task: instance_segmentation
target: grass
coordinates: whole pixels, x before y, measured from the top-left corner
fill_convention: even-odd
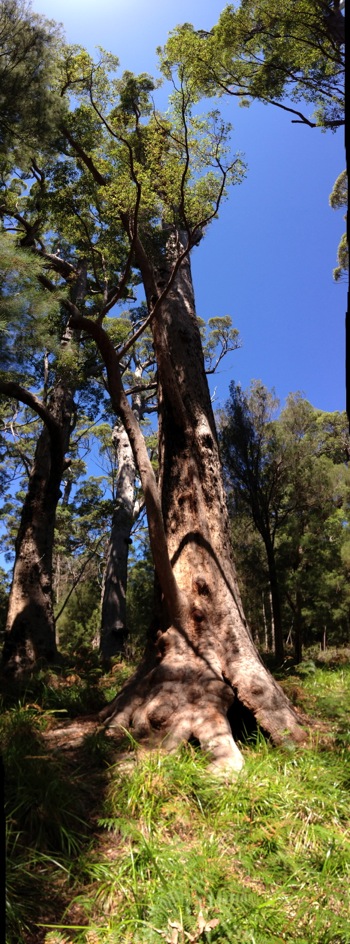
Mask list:
[[[81,663],[73,664],[68,658],[56,670],[46,668],[39,671],[33,677],[13,686],[12,682],[3,680],[3,692],[1,698],[2,708],[15,707],[19,704],[27,706],[31,705],[39,711],[51,712],[55,715],[70,718],[98,711],[108,700],[112,699],[116,691],[130,675],[132,669],[129,664],[117,662],[108,675],[104,674],[98,659],[98,654],[93,652],[89,658],[82,659]]]
[[[350,760],[350,664],[321,665],[304,672],[289,671],[283,683],[290,695],[319,720],[311,747],[286,753],[273,748],[260,737],[243,747],[246,765],[236,782],[219,783],[207,775],[205,758],[190,745],[173,755],[152,754],[147,756],[136,750],[116,764],[110,741],[103,733],[88,735],[76,759],[47,754],[44,728],[53,721],[47,710],[13,706],[3,715],[2,738],[8,784],[10,885],[9,944],[141,944],[199,942],[222,944],[350,944],[350,836],[349,813]],[[100,688],[111,686],[111,677],[106,677]]]

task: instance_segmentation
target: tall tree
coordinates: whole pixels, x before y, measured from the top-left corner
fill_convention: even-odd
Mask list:
[[[222,425],[222,446],[232,514],[235,544],[247,540],[247,533],[243,535],[239,522],[247,529],[247,518],[263,539],[270,582],[273,616],[277,613],[283,645],[292,627],[296,662],[300,662],[307,629],[309,639],[313,640],[317,625],[321,635],[320,621],[331,630],[338,624],[347,627],[347,597],[343,590],[345,574],[341,561],[342,547],[347,534],[348,440],[344,414],[327,414],[315,409],[299,395],[290,395],[278,419],[273,419],[272,407],[277,403],[262,384],[255,382],[247,394],[231,384],[231,396]],[[258,552],[255,563],[250,555],[260,596],[262,583],[261,559]],[[247,580],[245,564],[240,570],[245,584]],[[337,605],[332,590],[333,585],[338,587]],[[336,608],[340,614],[334,619]],[[271,546],[273,559],[271,568]],[[277,587],[277,609],[275,598]]]
[[[56,509],[60,494],[60,486],[65,466],[70,435],[75,421],[74,391],[75,387],[70,363],[63,362],[72,340],[72,331],[67,331],[62,339],[60,364],[57,368],[53,386],[47,397],[47,401],[40,399],[29,389],[12,379],[0,379],[0,392],[27,404],[43,420],[44,425],[38,439],[28,481],[28,485],[15,544],[16,555],[7,615],[3,659],[6,670],[17,675],[36,664],[42,658],[52,662],[57,658],[52,587],[52,558]],[[77,282],[71,292],[73,298],[81,303],[85,293],[86,279],[86,267],[82,265],[78,273]]]
[[[348,605],[347,596],[344,592],[344,571],[341,559],[341,548],[347,531],[348,511],[347,496],[349,484],[349,471],[347,467],[349,444],[345,414],[338,413],[330,414],[318,411],[299,395],[290,395],[276,425],[283,442],[288,466],[286,497],[290,510],[281,523],[277,551],[281,583],[288,605],[292,611],[295,654],[296,661],[301,661],[303,644],[306,640],[306,629],[311,639],[316,631],[321,639],[327,627],[331,635],[332,627],[341,624],[341,619],[334,617],[337,608],[345,615]],[[338,589],[338,601],[331,585]],[[321,614],[324,621],[320,625]]]
[[[52,563],[55,517],[72,425],[75,421],[74,392],[84,380],[84,370],[74,339],[75,332],[67,324],[67,315],[61,308],[61,318],[46,327],[48,351],[52,358],[49,403],[39,402],[32,395],[29,405],[38,411],[45,424],[29,479],[29,484],[16,543],[16,559],[7,621],[4,660],[8,671],[19,672],[34,665],[39,658],[55,659],[56,653],[52,585]],[[91,309],[94,298],[103,298],[106,311],[111,306],[116,291],[113,278],[118,281],[119,255],[124,256],[116,238],[107,260],[105,256],[108,239],[100,222],[97,206],[94,216],[90,208],[94,198],[93,188],[81,192],[79,172],[71,174],[72,169],[63,159],[57,160],[53,155],[37,154],[29,158],[26,171],[13,173],[10,165],[1,182],[3,196],[1,210],[4,228],[16,231],[19,254],[29,249],[33,255],[33,273],[49,306],[49,297],[59,291],[63,300],[66,286],[71,303],[82,307],[84,298]],[[21,386],[13,375],[0,381],[1,392],[27,403],[29,391]],[[4,302],[11,307],[10,292],[5,284],[3,291]],[[31,150],[39,146],[33,135]],[[18,254],[15,267],[22,264]]]
[[[109,81],[108,71],[118,63],[107,54],[96,65],[84,50],[65,50],[56,84],[74,109],[61,127],[66,160],[58,160],[49,175],[51,190],[45,190],[46,207],[55,207],[56,234],[61,230],[65,245],[77,247],[77,226],[90,248],[91,272],[88,301],[83,308],[66,295],[61,301],[70,315],[70,329],[86,333],[95,341],[106,368],[107,382],[112,403],[128,434],[144,492],[151,546],[159,589],[158,607],[145,657],[137,674],[102,716],[133,729],[136,737],[165,738],[169,748],[194,735],[210,754],[216,767],[239,769],[243,758],[233,739],[226,711],[243,703],[276,742],[304,737],[297,715],[259,659],[244,618],[231,553],[229,527],[212,406],[206,379],[199,324],[196,317],[189,255],[217,214],[228,183],[238,183],[245,173],[241,162],[227,152],[227,131],[217,111],[204,119],[192,113],[195,98],[191,80],[182,69],[175,85],[171,116],[157,114],[150,97],[155,85],[149,76],[126,73],[121,79]],[[157,366],[159,415],[159,478],[157,482],[142,433],[123,386],[121,362],[147,325],[151,329]],[[131,280],[139,275],[144,285],[148,312],[145,322],[117,350],[104,319],[126,295]],[[29,244],[51,267],[54,263],[30,221]],[[95,236],[96,219],[103,221],[98,247]],[[68,199],[74,211],[67,215]]]
[[[105,662],[123,650],[128,637],[127,598],[128,550],[131,543],[131,534],[140,513],[144,507],[144,502],[136,483],[138,476],[137,469],[128,437],[122,423],[118,420],[112,432],[117,456],[116,500],[108,546],[102,605],[100,651]],[[156,411],[154,362],[155,358],[150,333],[146,332],[127,355],[125,367],[130,386],[126,392],[131,396],[131,406],[140,425],[145,417]],[[231,318],[227,316],[210,318],[207,326],[199,320],[204,352],[206,373],[214,373],[225,354],[237,348],[239,344],[237,329],[233,328]],[[132,312],[132,320],[135,325],[140,315],[147,316],[146,305]],[[150,445],[156,455],[155,434],[150,435]]]
[[[276,659],[283,662],[284,651],[280,591],[277,572],[275,543],[278,528],[288,510],[285,506],[286,484],[286,461],[272,421],[279,402],[260,382],[254,382],[247,395],[233,382],[230,386],[230,399],[226,406],[226,415],[221,432],[224,462],[233,506],[238,505],[248,510],[264,543],[267,561],[273,614]]]
[[[286,736],[303,737],[298,719],[287,700],[260,661],[245,623],[231,555],[229,528],[214,419],[205,371],[199,325],[196,317],[189,254],[218,210],[227,182],[242,179],[241,162],[225,158],[225,129],[216,112],[208,121],[191,116],[191,87],[184,75],[174,96],[172,121],[153,111],[149,96],[153,86],[148,77],[127,74],[113,85],[108,109],[106,72],[85,59],[80,61],[79,95],[84,98],[76,113],[74,128],[78,128],[88,101],[92,110],[88,150],[71,133],[70,152],[79,161],[83,174],[92,174],[99,187],[99,197],[112,233],[118,219],[130,243],[131,264],[141,273],[149,312],[143,326],[150,325],[158,370],[159,434],[159,479],[157,483],[138,422],[123,389],[120,364],[127,346],[116,352],[103,323],[103,309],[97,319],[82,317],[78,307],[66,301],[72,324],[95,339],[106,366],[108,386],[113,404],[128,433],[143,489],[148,517],[151,548],[160,590],[158,610],[144,660],[137,674],[101,716],[133,729],[136,737],[165,738],[169,748],[193,735],[210,754],[216,766],[239,768],[243,759],[233,740],[227,717],[228,706],[243,702],[277,743]]]

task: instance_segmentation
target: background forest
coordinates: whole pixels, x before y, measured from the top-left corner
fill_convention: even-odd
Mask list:
[[[161,78],[121,70],[115,54],[68,44],[62,28],[20,0],[1,0],[0,5],[0,219],[0,468],[2,549],[0,575],[0,638],[2,653],[2,747],[7,778],[9,944],[60,944],[129,941],[287,942],[349,944],[343,884],[350,872],[347,816],[350,617],[349,424],[345,412],[317,408],[297,389],[281,402],[274,388],[255,378],[246,389],[236,378],[234,363],[246,341],[244,324],[216,311],[203,319],[195,306],[190,264],[238,187],[250,187],[246,157],[232,143],[229,107],[259,103],[311,133],[340,134],[344,123],[344,20],[341,3],[300,0],[296,18],[293,4],[248,0],[226,7],[210,29],[176,26],[158,53]],[[343,170],[334,182],[329,206],[342,211],[347,203],[347,174]],[[333,278],[342,284],[348,274],[347,236],[341,236]],[[144,754],[143,743],[170,750]],[[237,784],[227,772],[242,769]],[[219,375],[226,363],[228,387]]]

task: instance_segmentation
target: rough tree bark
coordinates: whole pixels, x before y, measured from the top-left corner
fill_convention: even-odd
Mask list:
[[[245,621],[231,554],[228,519],[213,412],[204,367],[202,348],[195,310],[189,256],[183,259],[169,292],[160,305],[152,322],[153,339],[158,369],[160,494],[167,549],[175,585],[167,576],[166,564],[158,550],[156,527],[152,534],[152,505],[146,500],[156,570],[163,593],[159,617],[150,637],[144,659],[136,674],[112,703],[101,712],[100,719],[131,729],[136,739],[145,738],[151,743],[162,742],[167,749],[174,749],[181,741],[195,738],[210,756],[214,767],[237,770],[242,766],[242,755],[233,739],[228,713],[237,714],[244,705],[276,744],[288,739],[303,740],[304,734],[296,713],[259,658]],[[135,252],[150,308],[159,298],[183,247],[175,233],[168,241],[167,259],[157,271],[145,253],[140,240],[136,242]]]

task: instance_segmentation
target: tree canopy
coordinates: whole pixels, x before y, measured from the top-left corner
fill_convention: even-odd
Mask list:
[[[33,12],[26,0],[2,0],[0,11],[0,41],[1,45],[0,68],[0,163],[1,171],[6,170],[10,162],[15,160],[17,166],[26,167],[34,148],[50,148],[57,137],[59,122],[63,115],[65,103],[54,90],[56,61],[63,40],[61,31],[57,24]]]
[[[209,95],[224,94],[237,97],[242,105],[248,105],[254,99],[273,105],[294,115],[293,122],[334,130],[344,124],[344,54],[345,34],[344,19],[339,3],[320,0],[285,0],[281,2],[266,0],[244,0],[237,6],[230,4],[225,7],[216,25],[208,32],[194,29],[189,23],[174,30],[161,54],[161,63],[166,76],[175,62],[190,72],[192,80],[199,94]],[[305,113],[305,103],[310,104],[316,109],[312,118]]]

